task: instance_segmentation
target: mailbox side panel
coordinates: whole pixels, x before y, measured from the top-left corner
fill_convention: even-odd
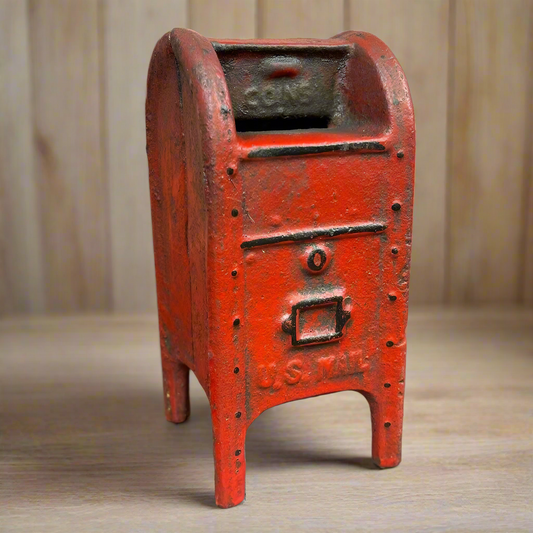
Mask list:
[[[191,311],[192,307],[191,294],[190,261],[187,238],[187,181],[183,116],[179,103],[179,87],[174,54],[167,34],[158,42],[153,53],[148,76],[146,108],[147,148],[149,171],[153,237],[156,273],[156,280],[166,416],[172,422],[183,422],[189,415],[188,387],[188,368],[195,369],[192,334]]]
[[[192,30],[174,29],[170,39],[177,62],[185,133],[185,157],[187,161],[188,227],[188,247],[191,263],[192,330],[196,370],[200,382],[205,375],[204,383],[210,402],[212,415],[215,468],[215,496],[217,504],[222,507],[229,507],[240,503],[244,497],[245,460],[243,451],[246,425],[246,417],[237,417],[244,394],[243,378],[246,369],[240,361],[243,353],[236,344],[234,320],[238,313],[234,305],[242,305],[243,300],[234,284],[240,277],[239,221],[241,217],[239,183],[235,180],[236,156],[235,152],[236,136],[231,103],[223,71],[215,51],[209,41]]]

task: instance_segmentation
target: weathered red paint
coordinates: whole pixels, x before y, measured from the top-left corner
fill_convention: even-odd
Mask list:
[[[400,463],[415,150],[415,131],[412,104],[403,71],[389,49],[376,36],[349,31],[327,40],[243,41],[211,41],[190,30],[174,29],[157,43],[150,66],[146,112],[148,153],[162,359],[167,419],[178,424],[189,416],[188,369],[194,370],[211,403],[214,440],[216,503],[223,508],[239,504],[245,497],[245,437],[248,426],[262,411],[285,402],[345,390],[359,391],[369,400],[373,432],[372,458],[380,468],[393,467]]]

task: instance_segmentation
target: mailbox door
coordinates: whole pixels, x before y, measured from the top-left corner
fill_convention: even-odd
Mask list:
[[[389,305],[407,305],[407,278],[401,275],[407,269],[408,252],[392,254],[391,249],[405,248],[405,242],[398,243],[399,214],[390,207],[399,198],[405,198],[401,180],[393,179],[398,167],[391,167],[388,153],[371,154],[329,154],[242,160],[239,170],[243,189],[243,228],[244,320],[242,326],[246,335],[247,407],[251,418],[274,404],[338,390],[370,390],[374,379],[382,370],[387,342],[401,345],[404,339],[398,334],[390,341],[389,324],[384,323]],[[393,293],[401,295],[400,302],[389,299]]]

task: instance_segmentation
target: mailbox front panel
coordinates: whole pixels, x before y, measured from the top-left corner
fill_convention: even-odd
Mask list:
[[[391,166],[389,154],[342,154],[278,157],[241,161],[238,174],[243,190],[242,216],[243,236],[241,247],[243,255],[244,319],[240,326],[246,348],[246,368],[247,408],[251,417],[275,403],[346,389],[370,390],[372,381],[382,370],[387,340],[384,307],[407,305],[407,293],[400,290],[408,284],[400,274],[394,287],[390,285],[389,277],[404,258],[390,251],[401,214],[390,208],[394,202],[405,198],[401,180],[392,179],[398,164]],[[392,340],[398,346],[403,344],[403,337]],[[393,246],[405,249],[404,241]],[[393,302],[388,296],[399,295]]]

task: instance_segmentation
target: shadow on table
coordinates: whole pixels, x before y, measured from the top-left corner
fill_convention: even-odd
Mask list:
[[[37,497],[56,501],[62,497],[101,500],[139,494],[146,498],[162,499],[177,504],[182,501],[213,507],[214,499],[211,419],[207,399],[193,398],[191,418],[184,424],[174,425],[165,421],[161,392],[156,390],[87,392],[82,387],[78,392],[57,390],[50,394],[21,397],[20,402],[12,403],[2,417],[4,431],[3,458],[9,465],[13,483],[26,498]],[[278,428],[280,419],[276,408],[263,413],[249,429],[246,444],[246,461],[255,468],[288,468],[307,463],[341,463],[363,468],[373,468],[370,458],[338,456],[333,452],[310,448],[310,443],[301,436],[289,435]]]

